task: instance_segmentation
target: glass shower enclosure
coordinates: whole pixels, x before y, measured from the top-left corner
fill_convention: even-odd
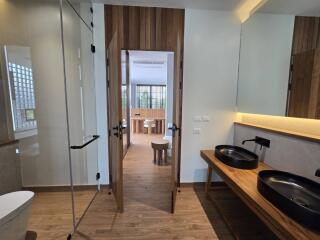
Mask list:
[[[99,179],[97,153],[97,143],[99,136],[97,135],[94,75],[94,53],[92,21],[92,7],[90,3],[85,3],[77,1],[69,1],[65,0],[61,2],[62,33],[64,62],[65,78],[65,96],[68,118],[69,139],[70,147],[70,165],[71,184],[73,192],[74,221],[77,226],[87,208],[97,192],[97,184]]]
[[[92,18],[92,6],[90,1],[68,0],[5,0],[0,2],[0,101],[1,105],[0,122],[0,132],[3,139],[15,140],[19,141],[19,156],[21,164],[22,189],[32,189],[36,194],[36,201],[48,201],[46,207],[47,214],[63,216],[61,223],[61,237],[74,232],[98,192],[99,185],[98,160],[98,141],[95,94],[93,29]],[[30,222],[30,228],[37,230],[40,224],[36,222],[36,218],[31,213]],[[45,238],[39,229],[39,238]]]

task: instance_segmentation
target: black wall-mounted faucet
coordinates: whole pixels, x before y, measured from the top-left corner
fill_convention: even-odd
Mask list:
[[[242,141],[243,146],[246,142],[254,142],[259,145],[261,146],[261,150],[263,146],[264,147],[270,148],[270,140],[256,136],[255,139],[251,139]]]
[[[315,175],[316,177],[320,177],[320,167],[318,170],[317,168]]]

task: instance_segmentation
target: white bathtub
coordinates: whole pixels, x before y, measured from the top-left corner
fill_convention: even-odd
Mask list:
[[[6,194],[0,196],[0,240],[24,240],[26,235],[27,227],[28,220],[31,207],[32,200],[35,193],[28,191],[17,191],[19,192],[14,192]]]

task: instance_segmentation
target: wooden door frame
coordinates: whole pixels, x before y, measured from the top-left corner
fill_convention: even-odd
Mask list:
[[[110,118],[111,120],[110,113],[110,99],[109,76],[109,56],[107,48],[107,45],[106,48],[106,76],[107,90],[106,88],[107,93],[106,96],[107,96],[106,100],[107,110],[107,119],[108,127],[107,131],[108,141],[107,143],[108,147],[108,162],[109,186],[109,190],[108,194],[111,195],[112,191],[112,166],[111,157],[112,159],[110,148],[111,150],[111,140],[110,142],[111,134],[111,130],[112,128]]]
[[[122,214],[124,208],[123,203],[123,143],[121,125],[122,121],[121,90],[122,82],[121,75],[121,52],[122,51],[118,52],[119,49],[117,44],[113,53],[115,53],[115,58],[109,61],[110,57],[109,47],[106,46],[106,55],[107,59],[106,64],[107,73],[106,77],[107,83],[107,110],[108,132],[108,144],[109,152],[108,150],[109,164],[109,184],[110,188],[109,195],[112,191],[114,193],[118,208]],[[114,156],[113,153],[115,153],[111,149],[113,142],[117,150],[116,159],[121,156],[121,160],[114,167],[112,160]],[[114,109],[117,110],[114,112],[110,111],[112,102],[113,97],[118,100],[113,100],[116,104]],[[118,67],[116,71],[110,71],[110,66],[116,66]],[[117,93],[113,96],[109,92],[114,90],[115,88]],[[113,138],[115,135],[117,139],[116,144],[113,139]],[[116,171],[115,176],[113,176],[113,171],[116,167]],[[118,32],[115,37],[118,44]],[[116,75],[116,78],[111,78],[110,75]],[[112,124],[116,124],[117,129],[115,129],[115,125]],[[117,132],[117,136],[113,131]],[[115,81],[111,79],[117,79]],[[121,171],[117,171],[119,168]]]
[[[131,90],[130,85],[131,85],[130,80],[130,70],[129,53],[127,49],[126,54],[126,89],[127,107],[126,111],[127,117],[127,127],[126,131],[127,135],[127,148],[126,152],[127,152],[131,144],[131,118],[130,114],[131,114],[130,108],[131,104],[130,91]]]
[[[178,166],[178,188],[180,188],[180,182],[181,162],[181,135],[182,137],[181,130],[178,133],[180,136],[178,148],[179,149],[178,154],[177,164]],[[174,60],[176,56],[176,51],[169,50],[163,49],[165,50],[153,49],[124,49],[120,49],[120,54],[122,50],[123,51],[139,51],[160,52],[164,52],[173,53],[174,55]],[[108,132],[109,130],[108,139],[108,147],[110,150],[110,128],[111,130],[110,121],[110,116],[109,99],[107,96],[107,102],[108,110],[107,108],[108,126]],[[179,79],[179,85],[180,83],[181,85],[181,91],[183,95],[183,90],[182,86],[183,82],[183,57],[182,60],[181,66],[176,66],[175,62],[174,65],[174,74],[176,70],[180,70],[181,72],[181,79]],[[112,186],[111,161],[109,161],[109,181],[110,187]],[[183,104],[181,102],[181,107],[179,111],[180,125],[179,127],[182,128],[182,108]],[[173,91],[173,105],[175,102],[175,96],[180,93],[174,92],[174,88]],[[129,129],[131,129],[131,120],[127,123],[130,125]],[[110,151],[108,151],[109,158],[110,160],[111,155]],[[174,82],[178,80],[174,78]],[[107,80],[108,78],[108,72],[107,74]],[[121,81],[121,79],[118,80]],[[121,58],[121,53],[120,56]],[[109,87],[108,90],[109,92]],[[130,120],[130,115],[129,118]],[[122,168],[123,170],[123,165]]]
[[[177,169],[178,167],[177,180],[177,185],[179,193],[181,184],[180,180],[181,170],[181,146],[182,132],[181,134],[182,128],[182,109],[183,103],[182,99],[183,95],[183,53],[181,59],[180,66],[176,66],[175,61],[177,55],[176,51],[169,50],[163,49],[164,50],[154,49],[121,49],[121,51],[128,51],[126,52],[133,51],[139,51],[158,52],[162,52],[173,53],[174,55],[174,59],[173,63],[174,65],[174,70],[173,89],[172,88],[173,96],[173,100],[172,104],[173,106],[176,102],[176,97],[179,93],[178,91],[182,90],[181,91],[181,107],[179,110],[179,119],[180,125],[179,127],[180,129],[178,133],[179,135],[178,150]],[[177,70],[181,71],[180,75],[180,79],[176,79],[175,76],[176,71],[179,71]],[[178,81],[178,83],[180,87],[179,89],[175,89],[174,84],[177,83],[176,81]],[[172,208],[171,210],[172,214],[174,212],[174,208]],[[128,69],[129,67],[129,62],[127,67]],[[129,119],[131,120],[131,116],[129,116]],[[130,122],[129,124],[131,125],[131,121],[128,122]],[[174,108],[171,110],[174,111]],[[168,127],[167,125],[166,128]],[[172,170],[172,165],[171,168]],[[172,197],[173,199],[173,194]]]
[[[114,33],[119,33],[119,49],[121,55],[121,50],[152,51],[174,52],[174,86],[173,90],[174,100],[174,104],[179,103],[179,116],[175,115],[174,122],[179,124],[178,128],[182,128],[182,120],[183,68],[184,46],[184,32],[185,10],[181,9],[150,7],[146,7],[119,5],[112,5],[104,4],[105,30],[105,44],[107,50]],[[179,134],[179,141],[175,140],[175,146],[179,149],[176,152],[176,167],[172,168],[177,170],[174,176],[174,183],[172,187],[172,192],[176,193],[177,189],[180,185],[181,159],[181,130],[175,134]],[[110,156],[110,135],[108,138],[109,154]],[[108,108],[108,120],[110,117],[110,108]],[[176,76],[177,70],[180,71],[180,75]],[[179,96],[179,102],[176,102],[177,96]],[[109,174],[110,172],[112,168],[109,168]],[[112,182],[112,176],[109,181]],[[177,114],[177,110],[174,112]]]

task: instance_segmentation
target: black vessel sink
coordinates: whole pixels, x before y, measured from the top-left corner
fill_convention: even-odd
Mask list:
[[[215,147],[215,156],[221,161],[227,165],[228,165],[235,168],[244,169],[254,169],[258,167],[258,156],[255,154],[243,148],[235,146],[227,145],[220,145]]]
[[[259,172],[257,186],[260,193],[269,201],[280,210],[299,223],[307,227],[320,232],[320,184],[317,183],[306,178],[285,172],[273,170],[266,170]]]

